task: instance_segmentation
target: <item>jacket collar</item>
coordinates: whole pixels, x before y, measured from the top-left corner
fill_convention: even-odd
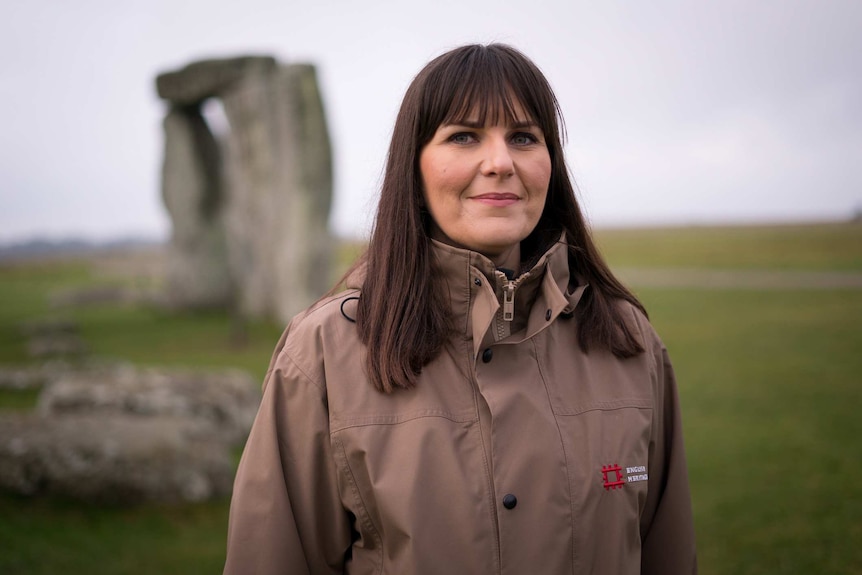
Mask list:
[[[559,315],[573,312],[587,285],[578,285],[569,290],[568,250],[564,235],[542,256],[532,268],[511,281],[496,269],[492,261],[479,253],[454,247],[432,240],[432,251],[437,269],[447,289],[455,332],[472,341],[474,359],[480,350],[493,343],[515,343],[531,337],[555,321]],[[503,316],[506,289],[513,295],[512,320],[508,321]]]

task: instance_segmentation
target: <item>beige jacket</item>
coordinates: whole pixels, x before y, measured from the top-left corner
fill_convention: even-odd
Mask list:
[[[629,305],[632,323],[640,334],[647,352],[625,361],[597,348],[584,355],[578,346],[572,312],[586,287],[567,293],[568,273],[566,247],[558,243],[527,273],[512,284],[482,255],[435,243],[440,272],[445,276],[458,331],[442,354],[424,369],[415,388],[386,395],[375,390],[363,376],[363,348],[348,317],[355,317],[356,289],[328,298],[291,322],[278,344],[264,384],[263,400],[237,472],[230,517],[225,574],[561,574],[688,574],[696,571],[694,535],[676,386],[666,350],[645,318]]]

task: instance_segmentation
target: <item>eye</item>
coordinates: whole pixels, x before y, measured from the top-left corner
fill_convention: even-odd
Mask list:
[[[448,141],[457,144],[468,144],[476,142],[478,140],[474,134],[467,132],[457,132],[448,137]]]
[[[538,143],[538,138],[533,134],[529,132],[517,132],[511,136],[511,141],[514,145],[519,146],[524,146]]]

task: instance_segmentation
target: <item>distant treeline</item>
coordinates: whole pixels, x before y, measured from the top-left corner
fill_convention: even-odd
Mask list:
[[[124,249],[156,247],[164,245],[163,241],[150,238],[124,238],[101,241],[74,239],[51,240],[47,239],[35,238],[0,245],[0,261],[7,260],[18,260],[43,257],[78,255],[86,255],[94,253]]]

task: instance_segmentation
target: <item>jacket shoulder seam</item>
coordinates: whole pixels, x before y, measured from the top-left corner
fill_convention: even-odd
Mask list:
[[[324,394],[326,386],[324,382],[312,376],[309,370],[303,366],[298,358],[302,355],[302,347],[301,343],[297,346],[297,341],[301,342],[303,338],[309,337],[316,328],[331,320],[332,313],[330,309],[325,309],[332,305],[349,297],[355,296],[359,290],[351,289],[321,300],[296,316],[291,323],[291,331],[282,347],[281,353],[286,360],[290,361],[303,376]]]
[[[325,386],[316,380],[308,374],[290,353],[283,351],[284,357],[294,366],[301,376],[317,388],[320,392],[325,394]]]

